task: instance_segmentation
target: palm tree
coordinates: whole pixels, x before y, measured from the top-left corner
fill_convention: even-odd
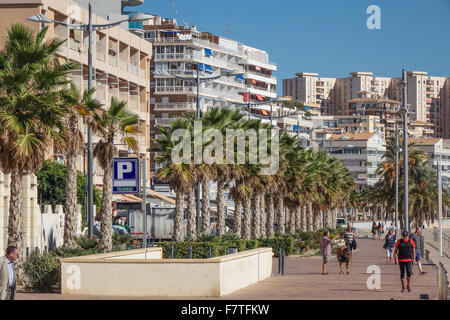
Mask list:
[[[61,92],[66,114],[64,120],[64,129],[62,132],[63,142],[58,145],[63,151],[67,170],[66,173],[66,195],[65,208],[64,231],[64,246],[73,248],[77,247],[76,236],[77,210],[77,179],[76,160],[79,154],[84,148],[84,142],[80,120],[85,119],[102,106],[97,100],[90,100],[96,89],[87,90],[81,95],[75,86],[71,84],[70,88]]]
[[[118,101],[112,98],[110,106],[108,110],[100,112],[94,114],[93,131],[98,134],[100,138],[95,147],[93,153],[103,170],[103,182],[102,207],[100,211],[101,221],[101,247],[104,252],[112,251],[112,166],[114,157],[117,151],[114,144],[115,140],[119,139],[135,152],[138,153],[139,147],[135,136],[139,133],[139,123],[138,116],[127,111],[125,101]]]
[[[184,196],[193,183],[196,179],[194,165],[191,163],[178,162],[174,163],[172,158],[172,154],[177,144],[172,139],[172,134],[178,130],[186,130],[187,132],[191,132],[192,124],[190,119],[184,119],[180,118],[171,122],[169,128],[157,126],[158,130],[162,132],[163,137],[154,140],[155,147],[154,145],[150,151],[158,153],[155,158],[156,163],[165,165],[157,171],[156,178],[164,182],[169,183],[170,188],[176,192],[176,203],[174,221],[172,236],[172,240],[177,241],[182,241],[182,222],[184,214]]]
[[[58,132],[63,126],[64,109],[61,104],[60,94],[56,89],[62,87],[67,84],[66,75],[74,67],[73,63],[60,64],[57,59],[56,54],[63,42],[55,39],[44,42],[45,35],[48,29],[46,28],[34,35],[31,30],[20,24],[13,24],[7,29],[8,38],[5,48],[0,54],[0,164],[2,171],[10,175],[10,191],[8,233],[8,245],[16,245],[22,252],[22,179],[24,175],[36,172],[42,164],[44,151],[48,149],[53,141],[59,137]],[[18,279],[23,280],[22,257],[18,264]]]

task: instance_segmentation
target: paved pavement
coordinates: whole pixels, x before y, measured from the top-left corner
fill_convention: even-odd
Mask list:
[[[385,264],[385,251],[382,247],[384,240],[358,239],[358,250],[354,252],[351,267],[351,273],[347,275],[338,275],[339,269],[335,255],[331,258],[328,267],[329,275],[321,275],[321,264],[322,258],[318,256],[308,257],[286,257],[286,276],[275,275],[261,282],[219,299],[242,300],[343,300],[386,300],[415,299],[419,300],[421,295],[428,295],[428,299],[437,299],[438,293],[436,272],[431,265],[424,265],[424,269],[427,273],[423,275],[418,275],[418,270],[415,265],[411,284],[412,292],[400,292],[401,286],[398,266],[393,264]],[[52,300],[87,299],[91,300],[102,299],[131,299],[127,297],[103,297],[81,296],[66,296],[58,294],[41,294],[19,293],[15,296],[19,300],[29,299]],[[378,266],[381,270],[381,289],[369,290],[367,286],[367,280],[372,273],[367,273],[367,268],[373,265]],[[273,259],[273,273],[278,272],[278,259]],[[173,299],[165,297],[155,297],[149,298],[145,297],[141,299]],[[199,297],[188,297],[189,300],[204,299],[214,299]]]

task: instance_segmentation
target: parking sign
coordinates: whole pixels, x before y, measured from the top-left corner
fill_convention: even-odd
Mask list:
[[[115,158],[113,162],[113,194],[135,194],[139,193],[140,181],[140,176],[139,171],[140,163],[138,158]]]

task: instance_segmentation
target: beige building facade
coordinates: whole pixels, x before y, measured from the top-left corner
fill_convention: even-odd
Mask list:
[[[146,154],[147,163],[150,155],[146,152],[150,145],[150,60],[152,52],[152,44],[132,33],[120,27],[110,29],[98,31],[94,34],[93,63],[93,86],[96,90],[94,97],[103,104],[105,109],[109,108],[111,97],[127,102],[127,109],[139,116],[141,133],[138,138],[139,147],[141,154]],[[81,6],[76,1],[66,0],[1,0],[0,9],[3,18],[0,22],[0,45],[4,46],[6,39],[6,31],[10,24],[20,22],[37,32],[43,25],[25,20],[29,16],[42,13],[52,19],[66,23],[79,24],[88,24],[88,10]],[[73,30],[55,22],[48,25],[47,39],[58,38],[66,41],[57,55],[61,61],[73,61],[79,64],[79,68],[72,71],[69,77],[81,93],[88,88],[88,33],[80,30]],[[94,160],[94,184],[102,184],[102,171]],[[93,24],[105,24],[113,22],[93,14]],[[55,148],[48,156],[53,156],[61,162],[65,161],[60,151]],[[117,137],[117,147],[121,156],[126,155],[128,151],[119,141],[121,137]],[[77,164],[77,169],[83,171],[86,162],[81,152]],[[84,132],[85,141],[87,141],[87,128]],[[94,136],[93,141],[94,145],[98,138]]]
[[[394,100],[401,104],[403,100],[402,91],[395,86],[402,78],[376,77],[370,72],[351,72],[350,77],[340,78],[320,78],[318,73],[296,73],[297,78],[283,80],[283,96],[292,96],[294,100],[306,102],[314,101],[321,104],[323,115],[349,115],[353,114],[350,101],[361,98]],[[433,136],[437,137],[450,138],[450,123],[444,119],[450,119],[450,78],[429,76],[427,72],[409,71],[407,75],[407,101],[410,112],[410,121],[415,123],[413,131],[417,134],[422,131],[425,137]],[[324,90],[319,93],[317,85],[324,83]],[[423,128],[415,130],[418,126]]]

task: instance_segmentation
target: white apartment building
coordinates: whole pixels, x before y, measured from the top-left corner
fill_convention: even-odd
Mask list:
[[[247,103],[249,99],[253,102],[263,102],[277,97],[276,90],[276,78],[272,75],[277,69],[276,63],[270,62],[267,52],[247,46],[236,41],[197,30],[196,26],[178,26],[176,19],[165,19],[158,16],[151,20],[144,23],[141,30],[132,32],[142,33],[143,38],[154,45],[151,81],[151,138],[158,138],[159,132],[154,125],[168,126],[172,120],[187,112],[195,112],[196,108],[197,90],[196,79],[198,70],[201,78],[224,74],[228,71],[233,71],[241,73],[233,76],[224,76],[208,82],[201,81],[199,91],[199,102],[202,112],[213,106],[225,106],[229,103]],[[156,169],[155,163],[151,160],[151,171]],[[182,76],[191,80],[182,80],[174,76]]]
[[[376,175],[377,166],[381,161],[386,150],[385,141],[378,133],[362,133],[350,134],[347,133],[343,134],[332,134],[328,136],[321,150],[325,150],[343,162],[344,166],[349,169],[359,189],[368,186],[372,186],[377,182],[379,177]]]
[[[431,164],[434,169],[438,169],[437,168],[438,161],[441,167],[441,173],[444,184],[450,187],[450,140],[445,140],[441,138],[430,138],[426,139],[410,139],[409,141],[414,144],[413,148],[416,148],[428,154],[429,155]]]

